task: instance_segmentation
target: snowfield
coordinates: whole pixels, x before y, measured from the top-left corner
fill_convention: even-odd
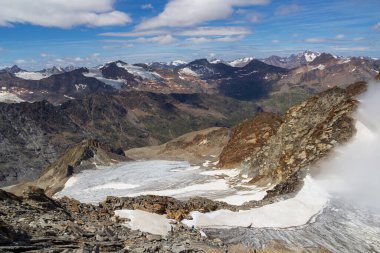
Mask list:
[[[328,195],[309,175],[304,179],[305,183],[301,191],[293,198],[281,201],[258,208],[254,208],[246,211],[234,212],[227,210],[220,210],[208,213],[192,212],[191,214],[192,220],[183,220],[182,222],[188,226],[205,227],[235,227],[239,226],[244,227],[290,227],[304,225],[322,210],[327,203],[328,199]]]
[[[234,205],[240,205],[247,201],[256,200],[260,200],[265,197],[267,188],[256,188],[249,185],[238,184],[239,190],[235,189],[230,184],[230,180],[236,179],[239,175],[239,170],[223,170],[203,169],[198,166],[190,166],[189,162],[167,161],[136,161],[123,163],[107,167],[100,167],[96,170],[86,170],[70,178],[66,183],[64,189],[56,194],[55,197],[70,196],[83,202],[92,203],[97,203],[106,199],[106,197],[111,195],[120,197],[127,196],[153,195],[174,197],[180,199],[187,199],[191,197],[198,196],[205,197],[216,200],[221,200]],[[240,188],[245,186],[245,190]]]
[[[24,102],[24,100],[20,98],[16,95],[6,91],[2,90],[1,92],[0,90],[0,102],[7,103],[17,103]]]
[[[28,72],[24,71],[26,72],[21,72],[15,73],[15,77],[16,76],[19,78],[27,80],[40,80],[48,77],[51,76],[51,75],[38,72]]]

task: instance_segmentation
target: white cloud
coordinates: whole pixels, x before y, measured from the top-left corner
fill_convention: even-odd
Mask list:
[[[188,38],[187,41],[193,43],[198,44],[216,42],[233,42],[241,40],[245,37],[243,36],[225,36],[223,37],[214,38],[204,37],[196,37]]]
[[[198,27],[198,28],[186,30],[177,33],[177,35],[184,36],[226,36],[243,35],[247,35],[251,33],[250,29],[243,27]]]
[[[123,32],[110,32],[98,34],[99,36],[114,37],[137,37],[150,36],[166,34],[168,33],[168,31],[162,30],[149,30],[147,31],[141,31]]]
[[[305,42],[310,43],[323,43],[328,41],[328,39],[326,38],[309,38],[305,39]]]
[[[336,35],[335,39],[336,39],[340,40],[345,38],[345,35],[341,34],[337,34],[339,35]]]
[[[140,7],[143,9],[153,9],[153,5],[151,4],[145,4]]]
[[[116,0],[77,0],[73,1],[63,0],[40,0],[36,1],[28,0],[1,0],[0,17],[0,26],[7,26],[18,23],[27,23],[40,26],[51,27],[68,28],[79,25],[92,26],[100,26],[123,25],[132,21],[130,17],[127,13],[114,10],[113,5]]]
[[[288,15],[294,13],[298,12],[302,10],[302,7],[300,5],[296,4],[292,4],[288,5],[284,5],[276,9],[275,14],[275,15],[280,16]]]
[[[377,23],[373,26],[371,27],[375,30],[380,30],[380,22]]]
[[[276,39],[271,41],[273,42],[271,43],[277,43],[275,44],[280,43],[280,41]]]
[[[170,44],[175,42],[176,40],[172,35],[168,34],[167,35],[159,36],[148,38],[142,38],[136,39],[136,42],[147,43],[153,42],[161,44]]]
[[[367,47],[362,47],[358,46],[360,47],[334,47],[333,49],[337,51],[346,51],[350,52],[355,51],[367,51],[371,48]]]
[[[269,3],[271,0],[223,0],[225,1],[217,0],[172,0],[167,3],[163,12],[157,16],[144,21],[136,27],[137,29],[144,30],[153,29],[161,27],[180,27],[196,25],[208,21],[224,19],[229,17],[233,12],[235,7],[242,6],[261,5]]]
[[[247,35],[251,34],[251,30],[249,28],[237,26],[232,26],[228,27],[200,27],[188,29],[180,29],[174,30],[170,32],[163,30],[149,30],[145,31],[123,32],[112,32],[99,34],[99,36],[116,37],[142,37],[158,35],[164,35],[171,34],[174,36],[183,36],[187,37],[204,36],[236,36]]]

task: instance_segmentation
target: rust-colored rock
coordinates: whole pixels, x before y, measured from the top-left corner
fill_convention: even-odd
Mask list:
[[[230,140],[224,148],[219,158],[218,167],[225,168],[232,168],[238,166],[246,159],[254,154],[268,139],[270,137],[275,133],[282,122],[281,116],[277,114],[269,113],[260,113],[252,119],[247,120],[239,124],[233,128]]]

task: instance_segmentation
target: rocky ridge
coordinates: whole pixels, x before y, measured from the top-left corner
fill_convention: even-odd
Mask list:
[[[333,150],[333,148],[346,142],[355,134],[354,120],[351,116],[357,107],[358,101],[354,97],[367,89],[367,84],[363,82],[353,84],[346,89],[334,88],[321,93],[311,98],[299,105],[290,108],[283,118],[283,122],[278,129],[259,149],[255,151],[249,156],[245,166],[247,172],[252,178],[251,183],[259,185],[275,184],[276,186],[271,193],[277,192],[276,194],[288,192],[289,184],[293,186],[300,174],[317,161],[326,156]],[[289,190],[293,190],[291,186]]]

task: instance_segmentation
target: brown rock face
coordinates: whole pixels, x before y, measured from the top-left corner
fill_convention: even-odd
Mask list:
[[[356,108],[358,103],[353,97],[366,89],[366,83],[357,83],[350,86],[346,89],[334,88],[321,93],[313,97],[301,104],[290,108],[284,117],[283,122],[275,134],[268,138],[268,139],[250,159],[247,164],[249,168],[248,171],[253,178],[251,182],[260,185],[265,185],[269,183],[273,183],[277,185],[271,194],[286,193],[294,190],[295,184],[303,169],[325,156],[336,146],[349,140],[355,134],[354,120],[350,117]]]
[[[37,186],[45,190],[45,193],[49,196],[53,195],[62,188],[68,179],[76,172],[85,169],[90,169],[94,168],[94,164],[103,165],[110,165],[112,162],[112,158],[120,161],[124,158],[108,152],[103,149],[98,141],[94,140],[85,140],[68,149],[61,157],[45,169],[42,174],[36,181],[19,185],[9,190],[12,192],[19,195],[26,189],[31,186]]]
[[[275,133],[282,122],[281,116],[276,114],[270,113],[261,113],[256,116],[252,119],[244,121],[233,128],[231,137],[228,143],[224,148],[219,158],[218,166],[224,168],[232,168],[240,165],[242,161],[249,157],[253,154]]]
[[[157,159],[180,160],[186,160],[193,164],[204,163],[205,156],[216,157],[221,153],[222,149],[227,143],[229,139],[229,130],[226,128],[215,127],[189,133],[181,136],[162,145],[140,148],[136,148],[125,151],[125,157],[135,160],[144,159]]]

